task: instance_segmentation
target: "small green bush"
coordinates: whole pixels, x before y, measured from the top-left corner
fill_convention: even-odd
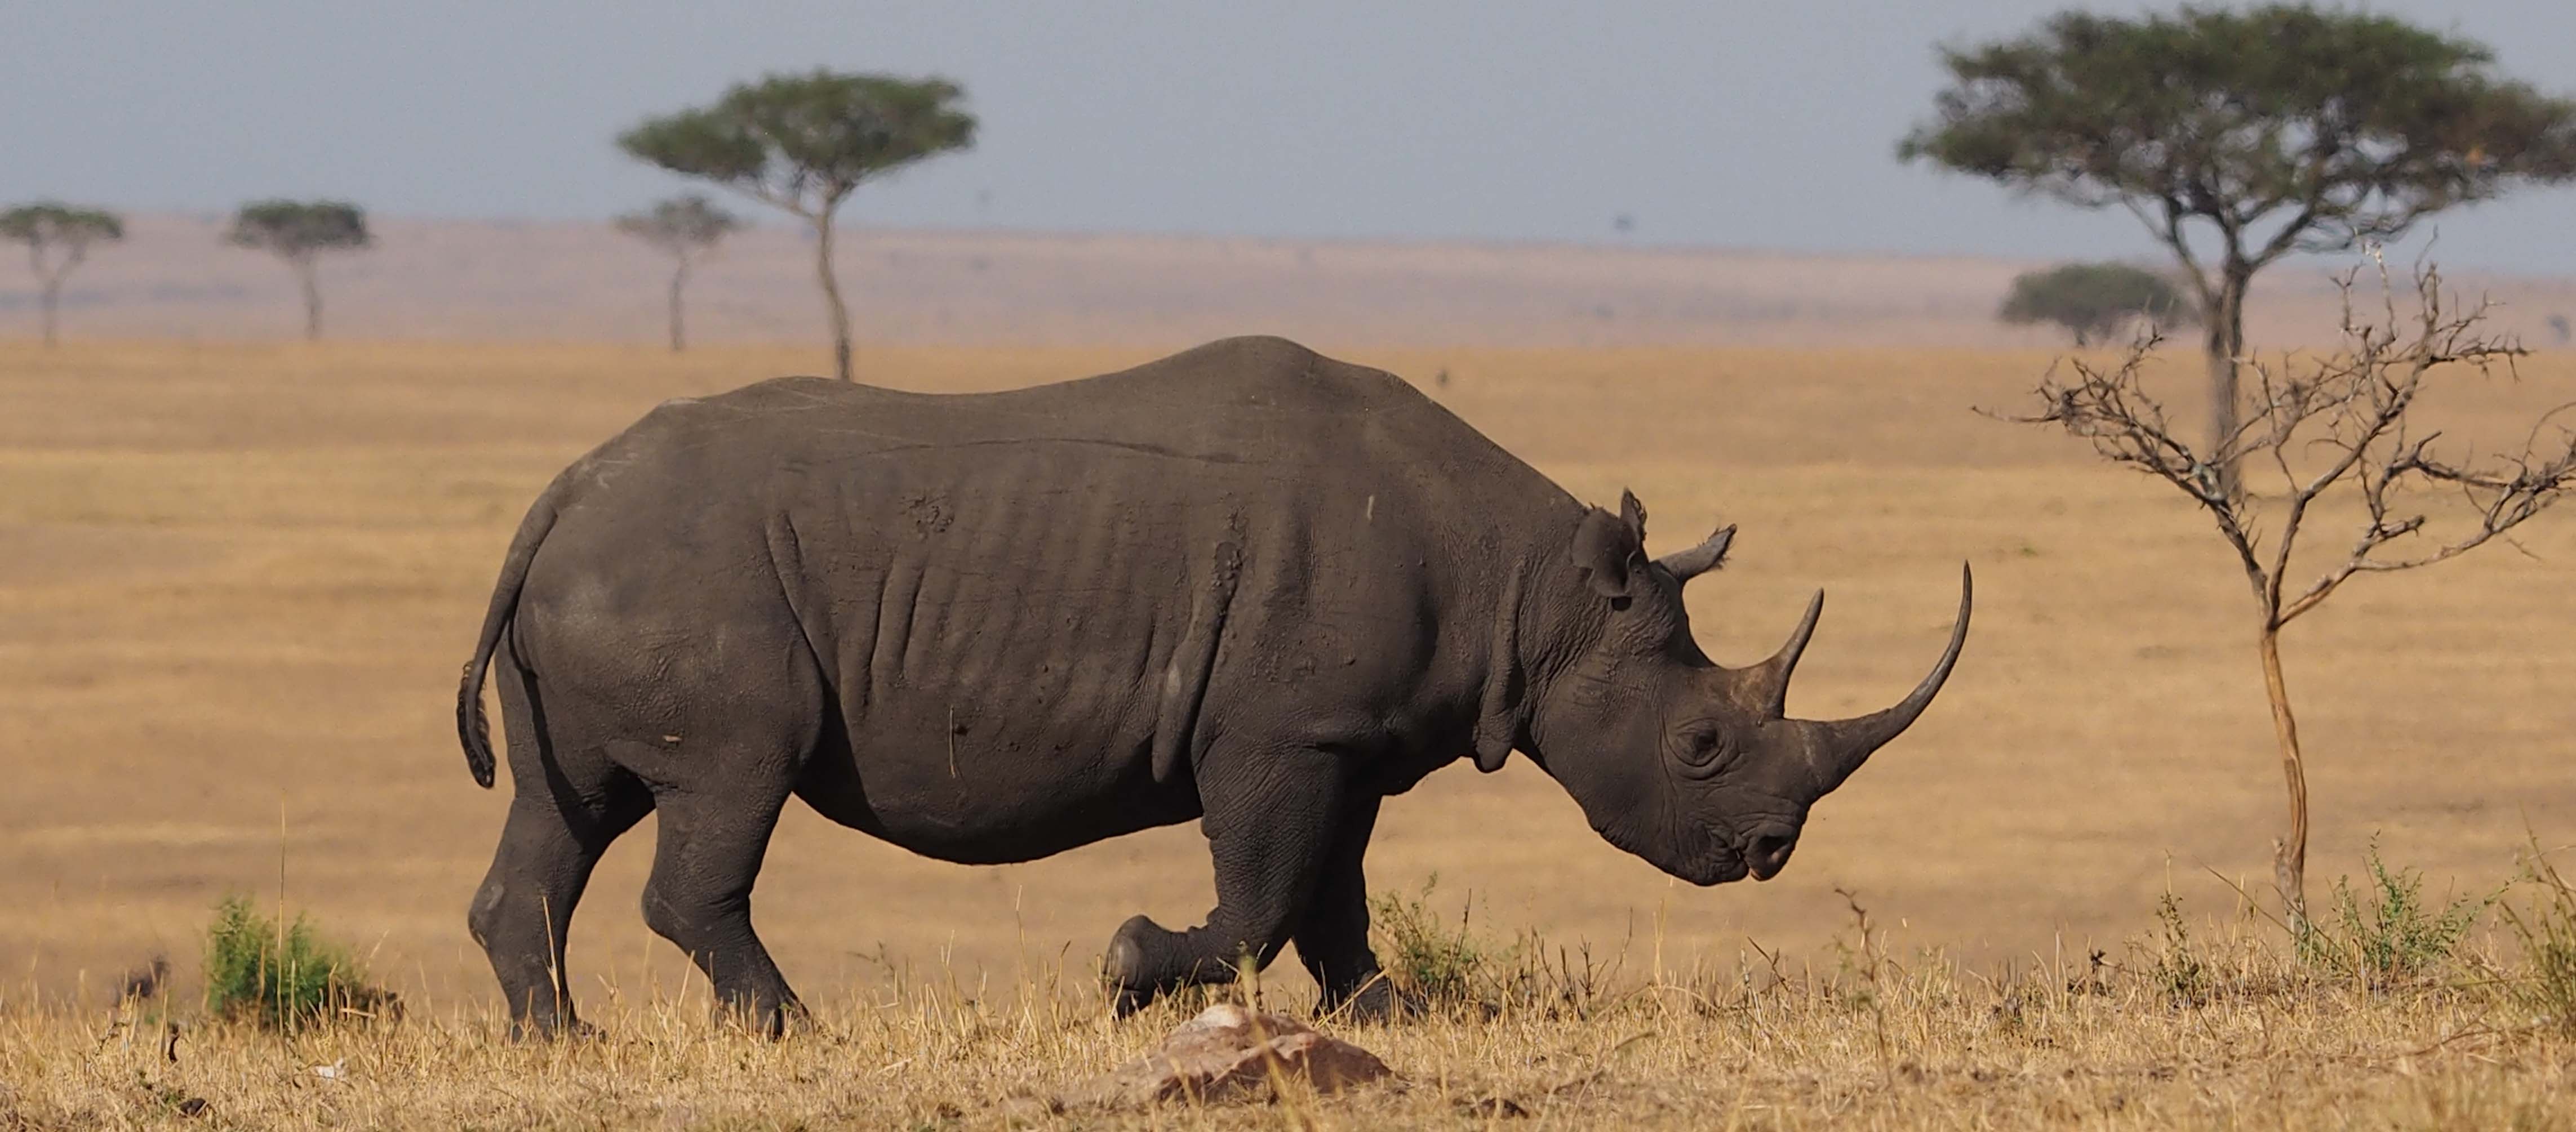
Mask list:
[[[2462,898],[2436,910],[2422,897],[2420,873],[2409,868],[2391,872],[2380,856],[2375,838],[2364,854],[2368,880],[2365,891],[2356,892],[2347,878],[2339,878],[2334,886],[2328,915],[2310,923],[2298,941],[2301,959],[2377,991],[2434,977],[2452,966],[2460,945],[2487,909],[2497,903],[2503,891],[2480,898]]]
[[[2199,1007],[2208,1002],[2216,988],[2216,979],[2209,963],[2192,943],[2179,901],[2173,893],[2167,892],[2160,898],[2157,914],[2161,927],[2161,938],[2148,955],[2147,978],[2169,1003],[2179,1007]]]
[[[219,1018],[252,1021],[264,1027],[290,1030],[328,1021],[347,1013],[366,1014],[393,1003],[393,995],[367,983],[353,956],[344,947],[325,941],[301,914],[281,934],[276,921],[259,913],[247,897],[230,896],[218,903],[207,936],[205,963],[207,1010]]]
[[[1443,925],[1428,905],[1438,877],[1428,877],[1417,895],[1390,894],[1371,897],[1371,928],[1379,938],[1378,956],[1389,980],[1400,990],[1435,1005],[1464,1003],[1476,1000],[1479,987],[1501,955],[1471,932],[1465,907],[1454,931]]]

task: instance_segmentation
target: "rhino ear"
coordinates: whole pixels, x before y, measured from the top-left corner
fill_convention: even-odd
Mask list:
[[[1631,495],[1622,500],[1629,517],[1615,516],[1600,507],[1591,508],[1579,526],[1569,550],[1570,562],[1586,572],[1591,589],[1605,598],[1627,597],[1631,578],[1644,564],[1641,534],[1642,510]]]

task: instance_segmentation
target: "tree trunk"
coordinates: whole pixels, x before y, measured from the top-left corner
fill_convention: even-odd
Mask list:
[[[669,348],[674,353],[681,353],[685,347],[683,324],[683,289],[688,273],[688,260],[684,257],[679,260],[670,284],[668,300],[668,318]]]
[[[2239,481],[2236,454],[2225,451],[2241,426],[2237,360],[2243,353],[2243,305],[2252,270],[2231,256],[2223,267],[2213,308],[2206,312],[2206,358],[2211,416],[2209,456],[2225,490],[2232,493]]]
[[[2304,898],[2304,870],[2309,824],[2308,802],[2302,755],[2279,656],[2277,625],[2264,629],[2258,642],[2288,795],[2290,824],[2287,837],[2276,842],[2275,875],[2288,922],[2294,934],[2304,934],[2308,926]]]
[[[833,262],[833,211],[828,207],[816,215],[813,222],[816,234],[818,275],[834,340],[836,374],[843,382],[853,381],[853,349],[849,316],[838,287]]]
[[[39,299],[42,343],[45,348],[52,349],[57,343],[57,315],[59,296],[64,277],[68,272],[68,266],[60,270],[50,270],[44,242],[40,240],[31,240],[29,247],[30,266],[40,285]]]
[[[293,261],[302,289],[306,312],[306,337],[308,341],[317,341],[322,337],[323,323],[323,309],[318,283],[318,270],[315,262],[310,256]]]
[[[57,325],[59,298],[62,284],[61,276],[48,276],[43,279],[40,291],[40,310],[42,345],[49,350],[57,345]]]

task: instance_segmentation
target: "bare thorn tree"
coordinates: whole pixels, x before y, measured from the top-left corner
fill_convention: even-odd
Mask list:
[[[2515,453],[2453,461],[2433,453],[2438,434],[2409,419],[2429,381],[2452,374],[2512,374],[2520,345],[2486,335],[2487,303],[2457,309],[2442,293],[2439,272],[2422,268],[2413,276],[2415,312],[2402,316],[2386,265],[2373,251],[2383,303],[2379,322],[2356,316],[2353,272],[2342,277],[2344,348],[2336,355],[2299,364],[2248,362],[2258,381],[2258,401],[2215,451],[2195,450],[2141,381],[2156,339],[2137,344],[2117,368],[2099,369],[2076,360],[2051,371],[2036,392],[2044,411],[2015,422],[2054,425],[2091,443],[2104,459],[2151,474],[2181,491],[2206,511],[2237,556],[2252,590],[2259,623],[2258,647],[2289,799],[2289,833],[2276,843],[2275,878],[2292,927],[2305,930],[2304,875],[2309,819],[2304,761],[2279,654],[2279,633],[2358,575],[2409,570],[2447,561],[2498,539],[2556,503],[2576,481],[2576,432],[2560,421],[2566,405],[2539,416]],[[2350,546],[2301,589],[2289,589],[2293,555],[2315,504],[2331,494],[2351,496],[2361,509]],[[2220,467],[2266,468],[2282,487],[2264,506]],[[2433,511],[2445,499],[2450,505],[2438,524]]]

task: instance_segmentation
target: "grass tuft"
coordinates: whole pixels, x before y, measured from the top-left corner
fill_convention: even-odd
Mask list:
[[[2566,1035],[2576,1035],[2576,892],[2549,861],[2534,838],[2525,865],[2525,882],[2539,891],[2526,908],[2500,903],[2501,916],[2519,942],[2525,967],[2522,978],[2512,981],[2519,1004],[2536,1015],[2538,1024]]]

